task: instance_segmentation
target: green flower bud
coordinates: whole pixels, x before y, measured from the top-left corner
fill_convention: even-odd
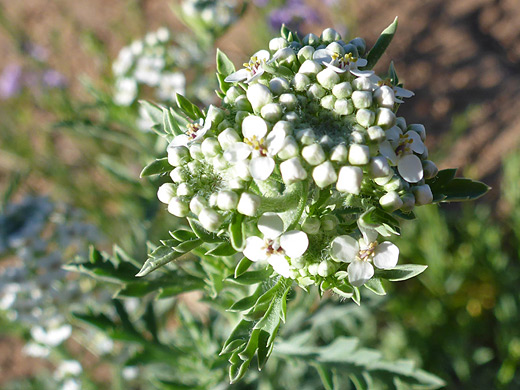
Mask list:
[[[204,228],[208,230],[213,232],[217,230],[220,226],[222,222],[221,217],[217,212],[210,208],[203,208],[200,212],[198,217],[200,222]]]
[[[375,121],[376,116],[374,112],[370,110],[366,109],[359,109],[356,114],[356,119],[359,124],[364,127],[367,128],[373,125]]]
[[[429,179],[433,178],[437,175],[438,171],[438,170],[437,166],[431,161],[430,160],[426,160],[422,161],[422,162],[424,178]]]
[[[341,39],[341,35],[333,29],[331,28],[327,28],[322,32],[321,37],[322,42],[327,43],[327,44]]]
[[[298,73],[294,75],[293,84],[294,86],[297,91],[305,91],[311,82],[310,78],[306,75],[302,73]]]
[[[352,87],[350,83],[348,82],[344,82],[337,84],[333,87],[332,92],[335,97],[339,99],[343,99],[351,96],[352,94]]]
[[[325,69],[319,72],[316,76],[318,82],[325,88],[331,90],[335,85],[339,83],[340,79],[340,77],[334,70],[329,68],[325,68]]]
[[[229,102],[232,103],[234,103],[237,98],[242,95],[244,95],[245,91],[242,88],[233,86],[231,87],[230,87],[226,93],[226,97],[227,97]]]
[[[357,109],[368,108],[372,105],[372,93],[369,91],[359,91],[357,90],[352,93],[352,101],[354,105]]]
[[[370,159],[370,151],[368,146],[364,145],[356,144],[351,144],[349,151],[349,163],[353,165],[365,165],[369,163]]]
[[[385,132],[381,127],[377,126],[372,126],[367,129],[367,133],[370,140],[371,141],[379,143],[385,140],[386,138]]]
[[[330,159],[332,161],[340,163],[346,163],[348,159],[348,151],[347,147],[343,144],[340,144],[332,148]]]
[[[377,125],[384,129],[388,129],[392,127],[393,127],[396,122],[396,117],[392,110],[391,110],[387,108],[378,108],[376,111],[376,121]]]
[[[267,120],[271,122],[275,122],[280,119],[283,113],[283,111],[281,105],[276,103],[269,103],[262,107],[260,112],[262,117]]]
[[[327,231],[331,231],[335,229],[339,223],[339,222],[338,218],[334,215],[332,214],[323,215],[320,219],[322,230]]]
[[[261,84],[257,83],[249,86],[246,93],[248,99],[252,107],[255,112],[259,112],[261,108],[267,104],[271,103],[273,99],[273,96],[270,90],[265,86]]]
[[[304,45],[313,45],[311,46],[318,45],[320,42],[320,37],[317,36],[317,35],[310,33],[305,36],[302,41]]]
[[[301,227],[303,231],[309,234],[314,234],[312,235],[319,233],[321,225],[321,224],[320,220],[316,217],[308,217],[304,222]]]
[[[336,99],[335,97],[331,95],[326,95],[328,96],[323,97],[320,102],[320,105],[326,109],[331,110],[333,110],[335,105]]]
[[[252,106],[249,101],[246,95],[240,95],[235,101],[235,108],[239,111],[245,111],[252,112],[253,110]]]
[[[353,113],[354,111],[354,106],[351,100],[349,99],[337,99],[334,105],[334,111],[339,115],[349,115]]]
[[[279,99],[279,103],[286,107],[288,110],[292,110],[296,108],[298,104],[298,100],[296,96],[293,94],[289,93],[285,93],[280,95]]]
[[[307,92],[307,96],[310,98],[317,99],[321,99],[326,94],[326,90],[318,84],[313,84],[308,88]]]
[[[311,46],[307,45],[300,49],[297,55],[297,57],[301,64],[307,60],[312,60],[315,49]]]
[[[183,201],[180,197],[175,197],[170,200],[170,201],[168,205],[168,212],[172,214],[177,217],[183,218],[187,216],[189,212],[189,208],[187,202]]]
[[[359,37],[355,37],[357,38],[352,39],[349,43],[354,45],[357,49],[359,56],[363,56],[365,54],[366,50],[366,43],[364,39]]]
[[[413,193],[415,197],[415,201],[416,205],[424,205],[432,203],[433,199],[433,195],[430,186],[426,184],[423,185],[415,186],[412,189]]]
[[[341,44],[337,42],[332,42],[327,46],[327,50],[328,50],[333,53],[335,53],[341,56],[341,57],[345,55],[345,50]]]
[[[274,77],[274,78],[270,80],[269,85],[270,90],[276,95],[279,95],[288,90],[289,90],[290,86],[289,82],[283,77]]]
[[[379,199],[379,202],[383,209],[390,212],[394,211],[402,207],[403,203],[403,202],[396,191],[391,191],[386,194]]]
[[[269,43],[269,50],[273,52],[275,52],[281,49],[285,48],[289,46],[289,42],[285,39],[281,37],[276,37],[278,38],[273,38]]]
[[[401,200],[403,201],[403,206],[399,209],[405,212],[409,212],[413,210],[415,205],[415,197],[413,193],[407,192],[401,196]]]
[[[299,73],[307,75],[315,75],[320,72],[323,68],[318,62],[311,60],[306,60],[301,66],[298,72]]]
[[[220,153],[221,152],[221,148],[219,143],[217,139],[213,137],[205,138],[201,145],[201,149],[203,154],[207,157],[213,157]]]

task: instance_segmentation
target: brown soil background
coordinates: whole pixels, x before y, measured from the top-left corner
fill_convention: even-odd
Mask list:
[[[493,184],[499,182],[502,156],[517,150],[520,140],[520,0],[387,0],[339,1],[344,7],[345,19],[352,21],[351,30],[359,32],[372,46],[379,33],[398,15],[400,24],[395,40],[381,61],[386,67],[392,59],[405,86],[417,94],[400,109],[410,123],[418,122],[426,124],[429,148],[447,150],[441,167],[465,166],[465,173]],[[121,47],[146,31],[164,25],[182,29],[169,9],[169,2],[161,0],[32,0],[28,1],[0,0],[0,4],[11,22],[22,27],[32,41],[51,50],[50,63],[68,78],[72,89],[79,97],[85,96],[78,80],[79,75],[86,74],[96,80],[108,60],[91,56],[84,38],[84,32],[89,31],[98,39],[106,43],[113,59]],[[219,45],[238,63],[243,61],[256,44],[250,24],[258,16],[251,9],[245,19],[235,26],[219,41]],[[0,338],[0,385],[8,380],[29,375],[36,366],[20,354],[20,340]],[[12,43],[2,29],[0,33],[0,68],[17,59]],[[454,140],[449,131],[460,116],[466,117],[461,136]],[[323,15],[323,26],[312,26],[316,34],[334,19],[329,15]]]

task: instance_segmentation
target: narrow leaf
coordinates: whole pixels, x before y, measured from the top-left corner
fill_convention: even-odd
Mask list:
[[[180,94],[176,94],[176,97],[177,103],[179,107],[190,119],[195,120],[200,119],[198,118],[203,118],[204,116],[200,109],[186,98]]]
[[[396,17],[392,23],[383,31],[373,47],[370,51],[367,56],[367,65],[362,69],[369,70],[373,68],[384,53],[388,47],[394,36],[397,29],[398,23],[398,18]]]
[[[161,246],[149,255],[150,257],[145,263],[142,267],[140,271],[136,275],[136,277],[142,277],[147,275],[151,272],[177,259],[183,255],[183,253],[175,251],[173,248],[170,248]]]
[[[218,73],[219,73],[225,77],[229,75],[234,72],[235,72],[235,67],[231,60],[228,58],[226,54],[219,49],[217,47],[216,60],[216,65]]]
[[[141,179],[143,177],[155,175],[162,174],[170,172],[173,168],[168,162],[168,158],[163,158],[161,159],[157,159],[151,163],[146,166],[142,171],[140,175]]]
[[[402,265],[397,265],[394,269],[388,270],[382,270],[376,269],[375,277],[389,280],[390,281],[403,281],[411,278],[420,274],[425,271],[428,267],[427,265],[409,264]]]

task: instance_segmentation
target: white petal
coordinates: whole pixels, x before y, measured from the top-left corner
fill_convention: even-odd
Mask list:
[[[390,141],[383,141],[383,142],[379,144],[379,150],[380,154],[387,158],[391,163],[392,165],[396,165],[397,161],[397,157],[395,153],[394,149],[389,142]]]
[[[326,49],[318,49],[320,50],[316,50],[313,54],[313,60],[321,64],[326,65],[326,64],[331,62],[332,60],[332,56],[330,51]]]
[[[253,237],[248,237],[246,241],[246,245],[243,251],[244,256],[250,260],[254,262],[266,260],[268,256],[267,256],[265,248],[265,241],[259,237],[255,236],[251,236]]]
[[[188,144],[191,140],[190,137],[184,134],[182,134],[175,136],[175,138],[171,141],[170,145],[175,146],[188,146]]]
[[[374,75],[374,71],[369,70],[365,70],[351,69],[350,72],[354,75],[358,77],[367,77],[372,75],[373,73]]]
[[[242,161],[248,158],[252,151],[252,147],[242,142],[237,142],[225,151],[223,155],[226,160],[230,162],[235,163]]]
[[[271,239],[275,239],[283,233],[284,227],[282,219],[275,213],[267,212],[260,217],[258,221],[258,228],[263,234],[265,238]]]
[[[363,67],[367,65],[368,61],[365,59],[361,58],[357,58],[357,62],[356,60],[355,65],[358,67]],[[372,73],[374,73],[373,71]]]
[[[253,55],[253,57],[255,57],[260,61],[265,61],[269,60],[270,56],[270,54],[268,50],[262,49],[264,50],[260,50]]]
[[[410,154],[401,157],[398,162],[398,170],[403,179],[410,183],[416,183],[420,181],[423,177],[423,170],[421,161],[416,155]]]
[[[273,268],[276,272],[282,276],[287,278],[290,277],[290,267],[288,262],[284,255],[272,255],[267,258],[268,262]]]
[[[416,132],[412,130],[408,132],[404,135],[409,136],[407,137],[413,141],[410,145],[411,149],[416,153],[420,154],[424,153],[425,149],[425,146],[421,139],[420,135]]]
[[[348,263],[354,260],[357,255],[359,251],[359,245],[357,240],[350,236],[346,235],[336,237],[332,242],[331,256],[334,260]]]
[[[229,83],[234,82],[239,82],[245,80],[250,76],[250,72],[246,69],[241,69],[227,76],[224,81]]]
[[[377,240],[379,234],[378,233],[375,229],[373,229],[362,227],[358,222],[358,227],[363,236],[364,241],[367,245]]]
[[[268,130],[266,122],[261,118],[254,115],[250,115],[245,118],[242,123],[242,132],[245,138],[249,139],[253,139],[253,137],[260,139],[266,135]]]
[[[397,96],[405,98],[409,98],[415,95],[414,92],[411,91],[400,87],[393,87],[396,97]]]
[[[269,154],[273,155],[273,156],[277,154],[281,150],[284,145],[286,136],[286,132],[281,128],[276,128],[268,134],[265,143],[268,149]]]
[[[390,269],[394,268],[397,264],[399,255],[399,248],[394,244],[390,242],[386,241],[385,242],[378,244],[374,252],[373,262],[376,267],[380,269]]]
[[[344,73],[348,70],[345,68],[341,68],[337,66],[332,63],[325,63],[325,65],[329,68],[333,70],[337,73]]]
[[[260,66],[253,75],[251,72],[249,75],[250,77],[247,78],[245,82],[248,84],[253,82],[260,78],[264,72],[264,71],[263,67]]]
[[[291,258],[297,258],[303,255],[308,248],[309,242],[307,234],[301,231],[296,230],[292,230],[283,234],[280,238],[280,244],[283,249],[287,255]]]
[[[360,287],[373,277],[374,273],[374,268],[369,262],[365,261],[353,261],[347,268],[348,275],[348,279],[350,284],[356,287]]]
[[[254,179],[262,181],[267,179],[273,171],[275,166],[275,161],[270,157],[256,157],[251,160],[249,167],[251,175]]]

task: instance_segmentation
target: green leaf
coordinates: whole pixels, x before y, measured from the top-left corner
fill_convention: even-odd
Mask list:
[[[184,241],[172,249],[183,254],[191,251],[201,245],[203,242],[201,239],[197,238],[188,241]]]
[[[455,178],[444,184],[431,188],[434,195],[439,198],[441,202],[453,202],[474,200],[479,198],[486,194],[490,189],[490,187],[481,182],[465,178]]]
[[[313,364],[314,367],[317,371],[319,375],[325,390],[334,390],[334,386],[332,373],[323,365],[319,364]]]
[[[160,106],[156,104],[143,100],[139,100],[139,104],[142,106],[149,117],[154,124],[162,124],[163,122],[163,108]]]
[[[392,85],[397,86],[399,83],[399,81],[393,61],[391,61],[390,64],[388,74],[388,76]]]
[[[375,277],[378,278],[386,279],[390,281],[403,281],[411,278],[420,274],[425,271],[428,267],[427,265],[409,264],[402,265],[397,265],[394,269],[388,270],[384,270],[376,269],[375,273]]]
[[[226,95],[225,94],[229,89],[232,85],[232,83],[225,82],[225,78],[227,78],[223,75],[218,73],[216,73],[218,84],[219,82],[219,87],[222,92],[223,97],[219,95],[219,91],[216,91],[218,95],[222,98]]]
[[[266,281],[269,278],[273,271],[270,267],[263,270],[259,270],[246,272],[236,277],[230,277],[225,280],[232,282],[236,284],[245,285],[252,285]]]
[[[179,107],[184,113],[188,117],[193,120],[196,120],[200,118],[204,118],[204,116],[202,112],[195,104],[191,103],[188,99],[181,95],[177,93],[176,96],[176,100]]]
[[[216,65],[218,73],[226,77],[231,74],[235,72],[235,67],[231,60],[228,58],[226,54],[219,49],[217,47],[216,60]]]
[[[169,232],[172,237],[176,240],[180,242],[196,239],[197,237],[191,230],[181,229],[177,229],[177,230]]]
[[[163,108],[163,122],[162,120],[164,131],[172,135],[178,135],[183,134],[183,133],[178,124],[174,116],[174,111],[171,109]]]
[[[191,218],[187,218],[189,224],[192,230],[195,234],[198,237],[203,241],[209,243],[216,243],[223,242],[224,240],[213,233],[208,231],[202,226],[198,220]]]
[[[373,47],[370,51],[367,56],[367,65],[362,69],[369,70],[373,68],[384,53],[388,47],[394,36],[397,29],[398,23],[398,18],[396,17],[392,23],[383,31]]]
[[[245,257],[243,257],[237,265],[235,269],[234,276],[236,278],[246,272],[253,263],[253,262],[248,259]]]
[[[143,177],[155,175],[162,174],[170,172],[173,168],[172,167],[168,162],[168,158],[160,158],[162,159],[157,159],[151,163],[146,166],[142,171],[140,175],[141,179]]]
[[[386,292],[384,288],[380,279],[378,278],[373,278],[366,282],[364,286],[371,291],[378,295],[386,295]]]
[[[244,217],[242,214],[235,213],[232,218],[232,220],[229,226],[229,234],[232,247],[238,252],[240,252],[244,249],[245,245],[244,238],[244,227],[243,223]]]
[[[173,248],[164,246],[160,246],[151,253],[139,272],[134,276],[138,277],[142,277],[147,275],[151,272],[181,257],[183,253],[174,250]]]
[[[219,256],[231,256],[237,253],[237,252],[232,246],[229,242],[222,242],[213,248],[209,250],[205,253],[206,255]]]

